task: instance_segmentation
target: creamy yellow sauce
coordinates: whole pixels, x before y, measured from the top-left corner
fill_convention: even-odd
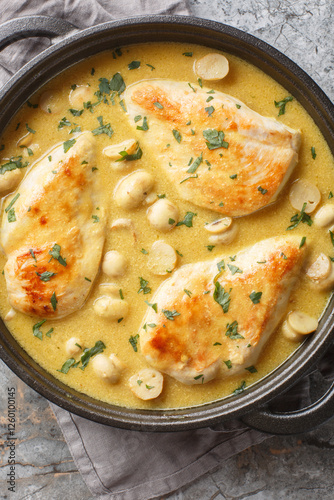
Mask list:
[[[213,49],[191,45],[160,43],[122,48],[122,56],[111,52],[95,56],[69,69],[54,79],[28,100],[31,104],[38,104],[40,95],[48,89],[56,93],[55,102],[60,108],[59,113],[45,113],[38,107],[23,106],[8,126],[1,139],[6,148],[1,152],[3,165],[8,157],[23,154],[17,143],[27,132],[25,124],[35,131],[32,149],[36,152],[27,159],[31,164],[55,146],[73,137],[69,132],[79,124],[82,131],[96,129],[99,125],[96,117],[103,116],[104,123],[110,123],[114,132],[111,138],[104,134],[96,136],[98,173],[107,192],[109,221],[104,252],[115,249],[126,255],[129,265],[126,273],[122,278],[112,280],[100,272],[84,307],[72,315],[60,320],[49,320],[42,326],[43,340],[34,337],[32,327],[38,320],[19,313],[7,323],[12,334],[33,359],[62,382],[97,399],[123,406],[149,408],[167,408],[192,406],[224,397],[232,393],[245,380],[247,387],[281,364],[299,345],[286,340],[279,329],[272,335],[256,365],[257,373],[246,373],[223,380],[218,379],[203,385],[186,386],[165,375],[163,392],[157,399],[144,402],[133,395],[128,386],[128,379],[140,369],[148,366],[139,349],[136,353],[129,342],[130,336],[136,335],[147,308],[144,300],[152,301],[153,294],[166,277],[156,277],[147,266],[147,256],[141,249],[148,251],[156,240],[163,239],[180,253],[177,267],[223,255],[233,255],[259,240],[285,233],[296,210],[289,203],[288,195],[291,182],[302,177],[316,184],[322,195],[321,205],[327,202],[330,191],[334,191],[333,158],[323,137],[311,118],[295,99],[287,104],[285,114],[277,119],[290,127],[302,130],[302,142],[298,163],[287,185],[275,203],[259,212],[239,219],[239,235],[229,246],[217,245],[211,252],[207,250],[208,234],[204,229],[204,223],[216,220],[219,215],[179,199],[172,181],[163,174],[153,155],[144,149],[141,160],[127,162],[126,172],[116,172],[110,168],[110,161],[102,152],[103,148],[135,136],[117,96],[114,105],[101,103],[91,112],[86,109],[81,116],[73,117],[69,111],[69,95],[73,85],[89,85],[97,92],[100,78],[111,78],[116,72],[120,72],[127,86],[139,80],[150,78],[164,78],[197,83],[193,68],[194,61]],[[113,198],[114,187],[123,176],[140,168],[151,172],[156,180],[155,191],[166,196],[179,207],[181,221],[187,211],[197,212],[192,228],[182,226],[164,234],[150,227],[146,218],[147,207],[142,206],[129,212],[116,207]],[[273,104],[289,95],[287,91],[257,68],[229,54],[225,54],[230,64],[229,74],[222,81],[205,84],[211,88],[235,96],[261,115],[277,117],[279,111]],[[127,366],[118,384],[111,384],[98,378],[89,363],[85,371],[73,367],[66,375],[59,371],[66,359],[65,342],[73,336],[78,337],[84,347],[93,347],[96,341],[101,340],[106,344],[105,354],[116,353]],[[122,291],[130,306],[130,313],[120,323],[97,317],[93,309],[93,303],[101,294],[100,283],[115,283]],[[314,291],[303,275],[290,298],[287,312],[299,309],[319,319],[329,298],[329,293]],[[321,251],[328,255],[333,255],[333,249],[327,230],[300,223],[293,233],[307,238],[311,259]],[[137,231],[137,242],[133,240],[132,232],[124,229],[110,231],[111,221],[121,217],[132,218]],[[4,276],[0,274],[0,312],[3,318],[9,310]],[[148,279],[152,294],[139,294],[139,276]],[[58,124],[65,116],[72,124],[58,130]],[[140,68],[129,70],[128,64],[135,60],[140,62]],[[0,265],[1,270],[6,262],[5,256],[1,256]],[[315,147],[316,159],[312,158],[311,147]],[[51,338],[44,334],[53,327]],[[193,52],[193,57],[184,56],[184,52]]]

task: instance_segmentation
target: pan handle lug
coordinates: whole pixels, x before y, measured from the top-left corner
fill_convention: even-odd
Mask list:
[[[27,16],[10,20],[0,25],[0,50],[4,49],[7,46],[21,39],[33,37],[45,37],[51,39],[52,43],[56,43],[69,35],[79,31],[74,25],[62,19],[55,18],[48,16]]]
[[[327,421],[334,416],[334,381],[329,389],[317,401],[306,407],[297,411],[285,412],[273,412],[267,407],[260,408],[244,415],[241,420],[252,428],[265,432],[278,435],[296,434],[308,432]]]

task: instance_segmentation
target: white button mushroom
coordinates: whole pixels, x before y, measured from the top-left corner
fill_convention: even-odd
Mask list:
[[[108,296],[101,296],[96,299],[93,306],[95,312],[98,316],[112,320],[119,320],[127,316],[129,307],[127,301],[120,298],[119,299]]]
[[[58,113],[61,111],[62,107],[61,102],[61,98],[60,93],[54,90],[50,90],[45,92],[40,96],[39,102],[39,106],[46,114]]]
[[[137,235],[133,221],[131,219],[121,218],[120,219],[114,220],[110,226],[112,230],[120,229],[124,229],[131,230],[135,243],[137,240]]]
[[[304,340],[306,336],[304,336],[292,329],[287,320],[286,319],[282,325],[282,331],[284,338],[285,338],[290,341],[295,342],[300,342]]]
[[[163,377],[161,373],[156,370],[149,368],[143,369],[129,379],[129,385],[132,392],[140,399],[144,400],[148,400],[156,398],[161,394],[163,386]]]
[[[20,147],[28,147],[32,142],[34,135],[32,132],[29,132],[26,134],[17,142],[17,146]]]
[[[314,224],[319,227],[325,227],[333,224],[334,222],[334,204],[326,204],[319,209],[314,216]]]
[[[91,102],[95,102],[97,99],[95,95],[94,96],[94,91],[92,87],[88,86],[84,85],[86,86],[78,86],[74,89],[72,89],[69,95],[69,101],[73,108],[77,109],[81,109],[84,107],[84,103]]]
[[[103,153],[112,160],[111,167],[115,170],[122,170],[129,167],[129,162],[123,161],[116,161],[122,159],[121,152],[125,152],[130,155],[135,153],[138,145],[138,142],[134,139],[128,139],[121,143],[110,145],[103,149]]]
[[[225,231],[218,234],[211,235],[208,239],[210,243],[215,245],[222,244],[230,244],[236,237],[238,232],[238,228],[237,224],[234,223]]]
[[[102,271],[110,277],[116,277],[124,275],[127,267],[127,262],[124,256],[119,252],[114,250],[112,251],[108,251],[104,256],[102,264]]]
[[[330,274],[332,268],[332,264],[328,256],[323,253],[322,252],[310,266],[307,270],[306,273],[307,276],[314,281],[318,281],[325,280]]]
[[[229,70],[229,63],[226,57],[218,53],[209,53],[196,61],[194,67],[195,72],[197,76],[205,80],[211,81],[215,81],[220,80],[228,74]]]
[[[16,315],[17,314],[15,310],[12,307],[8,312],[4,318],[5,321],[9,321],[13,319]]]
[[[111,354],[109,357],[106,355],[101,353],[96,355],[92,360],[92,367],[97,376],[106,381],[113,384],[117,383],[119,380],[124,367],[123,363],[119,360],[115,354]]]
[[[231,217],[224,217],[224,218],[216,220],[211,223],[207,224],[205,224],[204,228],[209,232],[213,234],[219,234],[224,232],[228,230],[231,226],[233,221]]]
[[[171,202],[165,198],[157,200],[147,211],[147,216],[148,220],[152,227],[162,232],[167,232],[175,226],[179,220],[179,212],[177,207]]]
[[[289,199],[292,206],[294,209],[301,211],[306,202],[306,206],[304,212],[308,214],[313,212],[316,208],[320,201],[321,195],[319,189],[313,184],[306,180],[300,179],[293,183],[289,195]]]
[[[16,187],[20,182],[22,179],[24,175],[25,169],[21,168],[5,172],[3,175],[0,175],[0,193],[3,193],[7,191],[11,191],[16,188]]]
[[[117,205],[126,209],[132,209],[137,207],[142,204],[146,197],[152,190],[154,183],[154,179],[151,174],[143,170],[138,170],[123,178],[117,185],[114,192],[114,198]]]
[[[153,274],[158,275],[165,275],[171,272],[175,268],[177,260],[177,256],[176,252],[173,247],[162,240],[157,240],[152,246],[148,256],[147,265]]]
[[[82,344],[79,338],[75,337],[70,337],[72,338],[68,339],[65,345],[65,349],[67,354],[70,356],[76,355],[77,354],[82,351]]]
[[[307,335],[313,332],[317,329],[318,325],[317,319],[312,317],[305,313],[301,311],[292,311],[288,316],[287,321],[290,327],[297,333],[303,335]]]

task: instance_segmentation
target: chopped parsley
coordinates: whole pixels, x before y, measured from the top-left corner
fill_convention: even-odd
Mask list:
[[[128,152],[127,151],[123,151],[119,152],[119,155],[122,157],[118,159],[117,158],[116,162],[127,161],[134,161],[140,159],[142,156],[142,151],[137,142],[137,148],[136,152],[132,154],[128,154]]]
[[[306,237],[304,237],[306,236],[302,237],[299,247],[300,248],[302,248],[306,241]]]
[[[140,285],[140,287],[137,293],[143,292],[143,294],[146,294],[151,293],[151,288],[147,286],[149,282],[141,277],[139,277]]]
[[[82,365],[80,368],[83,371],[92,357],[103,352],[106,347],[104,343],[101,341],[97,341],[93,347],[89,349],[90,348],[85,348],[83,353],[81,357],[81,361]]]
[[[241,105],[240,104],[236,104],[236,108],[239,109],[241,108]]]
[[[122,289],[119,289],[119,293],[121,300],[124,300],[124,297]]]
[[[22,163],[22,156],[17,156],[19,157],[11,157],[9,161],[2,165],[1,164],[0,171],[0,175],[2,175],[9,171],[26,167],[29,163],[28,162]]]
[[[39,276],[40,280],[44,282],[46,282],[50,281],[51,278],[57,274],[58,273],[48,272],[50,271],[46,271],[42,273],[40,273],[36,272],[37,276]]]
[[[306,213],[305,214],[305,209],[307,205],[307,203],[305,202],[299,215],[298,213],[291,217],[290,222],[292,222],[292,224],[285,230],[291,230],[295,228],[299,225],[300,222],[305,223],[311,226],[313,222],[310,216]]]
[[[100,116],[96,118],[100,124],[100,126],[93,130],[92,133],[94,135],[106,134],[109,138],[112,136],[113,132],[110,123],[106,124],[103,124],[103,118],[104,117]]]
[[[37,262],[36,256],[35,255],[32,249],[29,249],[29,251],[33,259]]]
[[[257,369],[252,365],[253,366],[246,367],[245,369],[251,373],[257,373]]]
[[[236,389],[233,392],[234,395],[237,395],[241,393],[245,390],[246,386],[246,382],[244,381],[242,381],[241,385]]]
[[[230,360],[226,360],[228,361],[223,361],[229,370],[230,369],[232,368],[232,364]]]
[[[61,265],[65,266],[67,265],[66,260],[60,254],[61,249],[60,245],[56,244],[55,244],[49,252],[49,253],[51,256],[51,258],[49,262],[53,259],[52,258],[56,259]]]
[[[262,292],[257,292],[253,291],[249,296],[249,297],[253,303],[253,304],[257,304],[259,303],[262,296]]]
[[[180,313],[179,313],[175,310],[169,311],[171,310],[162,309],[163,314],[165,315],[168,320],[174,321],[174,319],[175,317],[180,315]]]
[[[225,263],[223,259],[222,261],[218,262],[217,265],[219,271],[224,270],[225,270]]]
[[[200,156],[196,158],[187,171],[189,173],[195,173],[195,172],[202,162],[203,160],[203,154],[202,152]]]
[[[152,308],[157,314],[157,303],[154,303],[152,304],[145,300],[145,302],[148,306],[152,307]]]
[[[237,174],[235,174],[228,176],[231,177],[229,178],[233,180],[237,178]]]
[[[29,127],[27,123],[26,124],[26,128],[28,131],[29,132],[33,134],[37,133],[36,132],[36,131]]]
[[[207,129],[203,131],[203,135],[206,140],[206,144],[209,150],[217,149],[222,147],[226,149],[228,148],[229,144],[228,142],[224,141],[224,137],[225,135],[223,131],[218,131],[215,129]]]
[[[216,302],[222,307],[224,313],[227,313],[229,308],[230,302],[230,297],[229,293],[232,291],[227,292],[224,290],[224,286],[223,288],[218,281],[216,281],[215,286],[215,290],[213,294],[213,297]]]
[[[243,271],[239,268],[238,267],[231,264],[227,264],[227,265],[230,270],[232,275],[236,274],[237,273],[243,273]]]
[[[190,179],[193,179],[198,178],[198,174],[196,174],[192,176],[189,176],[181,181],[180,182],[181,185],[183,183]]]
[[[276,102],[278,101],[274,101],[275,107],[280,109],[279,110],[278,116],[285,114],[285,108],[287,103],[292,101],[294,97],[290,96],[286,96],[283,100]]]
[[[100,220],[98,216],[96,215],[92,215],[93,220],[94,218],[93,223],[98,223]]]
[[[65,154],[76,142],[76,140],[75,139],[71,139],[67,141],[66,140],[63,144],[63,148]]]
[[[138,69],[140,66],[141,62],[139,61],[132,61],[132,62],[128,64],[128,69],[131,70]]]
[[[201,78],[198,78],[198,83],[201,89],[203,87],[202,80]]]
[[[234,321],[230,324],[229,322],[226,326],[226,331],[225,335],[229,337],[229,338],[233,340],[239,339],[243,339],[245,338],[238,333],[238,322],[236,321]]]
[[[126,87],[125,83],[120,73],[118,71],[112,78],[110,81],[109,86],[110,90],[118,92],[118,94],[122,93],[125,89]]]
[[[164,109],[163,105],[158,102],[155,102],[153,103],[154,105],[155,106],[159,109]]]
[[[176,226],[180,226],[184,225],[189,228],[192,227],[193,227],[193,217],[197,215],[197,213],[190,212],[186,212],[186,214],[183,220],[177,223]]]
[[[43,339],[43,335],[41,329],[40,331],[40,327],[46,322],[46,319],[44,319],[33,325],[33,335],[41,340]]]
[[[142,247],[141,252],[146,255],[148,254],[148,251],[143,248]]]
[[[8,212],[7,216],[8,220],[8,222],[15,222],[16,220],[15,209],[13,208],[11,208]]]
[[[216,109],[212,106],[208,106],[210,107],[206,107],[205,110],[208,114],[209,118],[212,115],[215,110]]]
[[[206,245],[206,248],[209,249],[207,250],[211,252],[213,249],[214,247],[215,249],[215,245]]]
[[[151,72],[152,71],[156,68],[155,67],[151,65],[146,63],[146,67],[147,66],[151,68]]]
[[[175,129],[174,128],[172,132],[174,137],[178,143],[180,143],[182,139],[180,132]]]
[[[58,301],[56,297],[56,293],[54,291],[53,293],[50,300],[53,310],[56,311],[57,307],[57,305]]]
[[[57,370],[65,374],[67,374],[70,368],[75,366],[74,365],[78,366],[74,358],[69,358],[69,359],[65,361],[65,362],[62,366],[60,370]]]
[[[6,214],[12,207],[18,198],[19,198],[20,194],[21,193],[17,193],[14,198],[13,198],[9,204],[5,209]]]
[[[184,291],[190,298],[192,294],[192,292],[186,289],[184,289]]]
[[[260,186],[258,186],[257,189],[262,195],[266,194],[268,191],[268,190],[263,188]]]
[[[313,159],[315,159],[317,155],[316,154],[315,148],[313,145],[311,148],[311,154]]]
[[[147,131],[149,128],[147,121],[147,117],[145,116],[143,119],[142,125],[141,126],[139,125],[137,126],[137,130]]]
[[[69,109],[69,110],[73,116],[77,116],[75,117],[81,116],[84,111],[84,109],[80,110],[74,109],[73,108]]]
[[[136,336],[130,336],[129,341],[134,351],[136,352],[138,351],[137,342],[138,344],[139,334],[134,335]]]
[[[193,52],[185,52],[181,54],[185,56],[188,57],[192,57],[193,56]]]
[[[328,196],[328,200],[329,199],[333,198],[334,195],[333,195],[332,191],[330,191]]]
[[[65,117],[63,117],[60,121],[58,125],[58,129],[61,129],[66,126],[71,126],[71,122]]]
[[[140,115],[136,115],[134,118],[134,122],[136,123],[142,119],[142,116]]]

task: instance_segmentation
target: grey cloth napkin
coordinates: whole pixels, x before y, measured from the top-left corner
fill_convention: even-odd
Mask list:
[[[51,404],[77,466],[92,494],[102,499],[119,500],[146,500],[170,493],[189,483],[253,444],[259,443],[271,436],[249,428],[239,421],[232,421],[210,428],[170,433],[153,433],[129,431],[110,427],[90,421],[70,413],[61,408]],[[135,15],[152,14],[189,14],[185,0],[128,0],[124,2],[104,0],[9,0],[0,0],[1,23],[15,17],[38,14],[50,15],[68,20],[79,28],[83,28],[106,21]],[[294,409],[309,403],[312,399],[312,390],[333,377],[334,368],[331,362],[334,354],[333,348],[322,362],[322,374],[315,372],[304,379],[286,394],[276,401],[276,407],[283,411]],[[25,63],[49,45],[49,39],[30,39],[17,42],[0,53],[0,86]]]

